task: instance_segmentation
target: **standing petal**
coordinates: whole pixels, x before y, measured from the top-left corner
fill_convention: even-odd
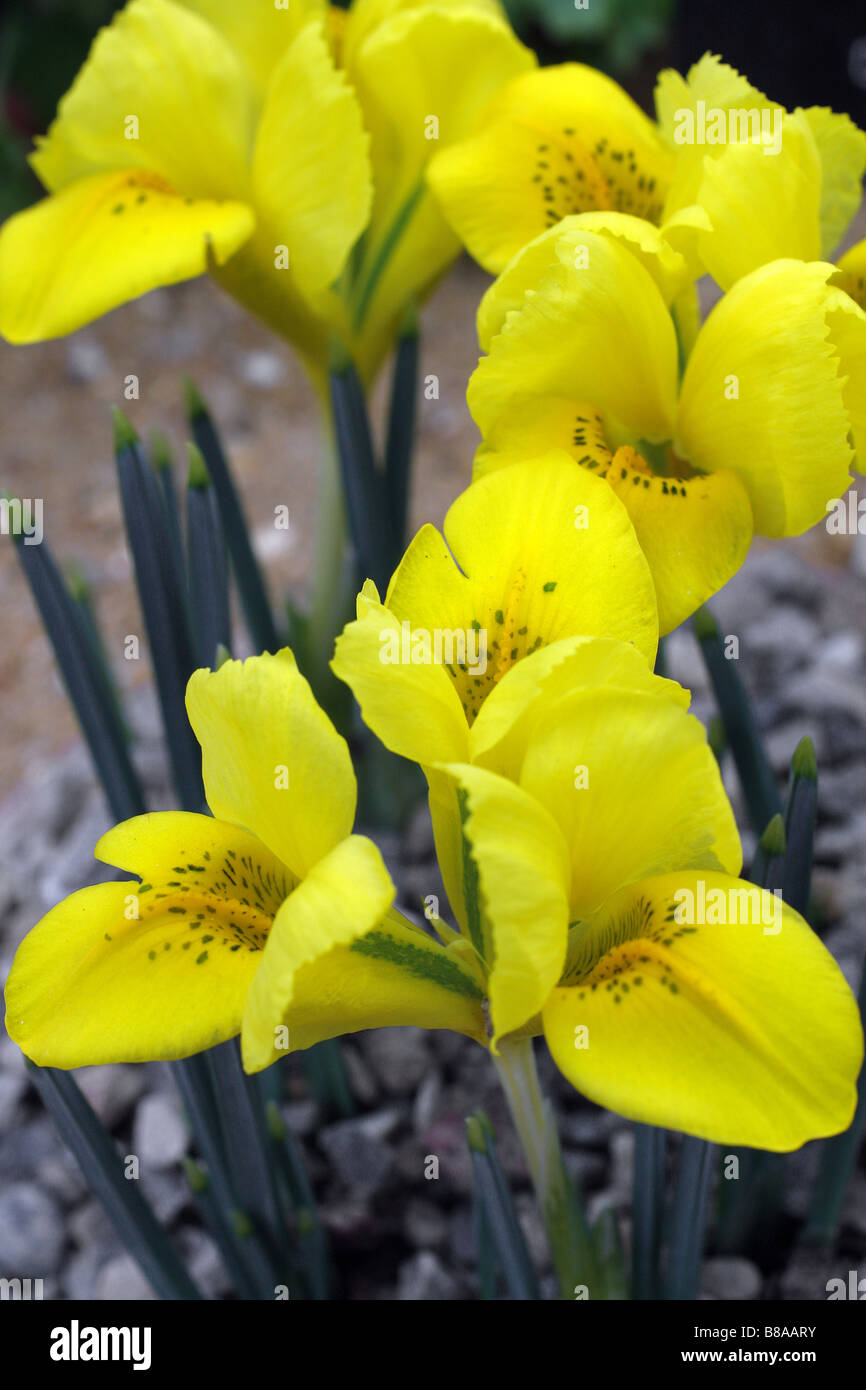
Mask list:
[[[299,878],[350,833],[355,814],[356,788],[348,747],[317,703],[290,650],[225,663],[217,672],[195,671],[187,687],[187,712],[202,749],[203,777],[208,804],[216,817],[248,828]]]

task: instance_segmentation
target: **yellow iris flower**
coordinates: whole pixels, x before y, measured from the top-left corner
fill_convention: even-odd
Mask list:
[[[725,289],[750,272],[776,259],[831,260],[862,200],[862,178],[866,167],[866,137],[847,116],[820,107],[787,111],[751,85],[745,77],[713,55],[707,54],[684,77],[670,69],[660,74],[655,94],[660,132],[675,161],[665,216],[695,228],[697,262]],[[835,281],[866,308],[866,240],[843,255]]]
[[[463,740],[464,759],[425,766],[439,862],[468,960],[474,958],[484,978],[493,1051],[543,1031],[558,1067],[581,1092],[625,1116],[715,1140],[783,1151],[845,1128],[852,1116],[863,1049],[857,1004],[831,956],[805,922],[775,897],[756,888],[742,910],[741,849],[732,813],[701,724],[686,712],[689,696],[675,683],[656,677],[640,649],[609,638],[575,636],[548,644],[512,664],[486,696]],[[425,695],[413,717],[406,669],[381,663],[377,685],[357,629],[372,621],[370,610],[339,644],[336,668],[351,685],[373,730],[395,752],[418,746],[421,724],[436,720],[431,695]],[[430,729],[426,748],[443,747],[442,729]],[[738,904],[735,917],[718,915],[718,901]],[[446,593],[438,616],[450,622],[451,595]],[[672,915],[690,903],[694,911],[682,923]],[[388,611],[378,607],[375,619],[388,632]],[[428,580],[437,571],[428,536]],[[435,606],[435,588],[429,588],[428,612]]]
[[[691,279],[688,263],[656,227],[624,214],[598,213],[567,218],[523,249],[489,290],[480,307],[478,325],[483,357],[468,386],[468,403],[485,440],[476,459],[476,477],[552,448],[566,449],[578,467],[604,479],[627,509],[655,579],[661,632],[674,628],[727,581],[744,561],[753,532],[772,537],[799,534],[825,516],[827,503],[846,491],[854,458],[866,459],[866,314],[834,283],[835,269],[830,263],[776,260],[739,279],[699,328],[680,381],[679,342],[671,306]]]
[[[449,508],[442,533],[427,524],[414,537],[391,581],[383,604],[369,580],[358,599],[357,617],[338,638],[332,669],[352,687],[367,725],[395,752],[426,766],[439,761],[465,761],[478,717],[492,703],[500,710],[505,673],[522,671],[526,656],[561,653],[562,639],[601,634],[632,642],[650,663],[655,659],[658,631],[652,577],[624,507],[602,481],[573,466],[565,452],[527,459],[471,485]]]
[[[220,285],[297,346],[315,380],[322,380],[331,338],[337,336],[371,378],[392,341],[407,301],[428,291],[460,246],[423,184],[424,166],[436,146],[460,137],[500,83],[533,63],[491,0],[360,0],[336,23],[323,0],[294,0],[282,7],[269,0],[132,0],[101,33],[31,163],[51,196],[7,222],[0,233],[0,332],[12,342],[29,342],[68,333],[129,299],[209,270]]]
[[[140,878],[85,888],[58,905],[28,934],[17,952],[6,988],[6,1028],[25,1053],[40,1065],[68,1068],[108,1062],[179,1058],[198,1052],[241,1033],[244,1066],[256,1072],[288,1052],[353,1029],[405,1023],[450,1028],[483,1039],[482,992],[475,969],[392,910],[394,887],[373,842],[352,833],[357,789],[347,746],[316,703],[289,650],[194,673],[187,690],[187,712],[202,747],[204,785],[213,817],[181,812],[153,813],[119,824],[97,844],[96,857]]]

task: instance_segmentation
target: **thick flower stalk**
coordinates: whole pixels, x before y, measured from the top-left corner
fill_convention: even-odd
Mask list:
[[[377,848],[365,837],[351,834],[357,792],[347,746],[317,704],[288,651],[224,664],[217,672],[197,671],[188,685],[187,712],[202,747],[204,784],[213,817],[180,812],[152,813],[119,824],[97,844],[97,857],[139,877],[83,889],[58,905],[29,933],[18,950],[6,988],[7,1030],[26,1054],[42,1066],[68,1068],[108,1062],[179,1058],[200,1052],[240,1033],[245,1069],[256,1072],[291,1051],[356,1028],[405,1023],[451,1028],[483,1038],[480,986],[472,967],[392,911],[394,888]]]
[[[845,493],[856,457],[866,458],[866,314],[834,283],[835,267],[822,261],[775,260],[739,280],[698,330],[682,375],[680,345],[671,306],[690,277],[686,259],[649,223],[620,214],[596,213],[565,219],[518,254],[487,293],[479,311],[479,337],[484,355],[468,386],[469,407],[485,439],[476,460],[475,477],[553,448],[566,449],[577,467],[605,480],[627,509],[655,579],[661,632],[668,632],[723,586],[745,559],[753,533],[773,537],[797,535],[824,517],[828,501]]]
[[[50,196],[7,222],[0,235],[0,333],[17,343],[63,335],[151,289],[210,271],[224,288],[296,346],[317,384],[324,380],[332,338],[339,339],[367,378],[374,375],[397,331],[405,306],[431,288],[460,246],[423,184],[424,167],[434,149],[464,134],[475,113],[504,80],[534,63],[490,0],[405,4],[358,0],[347,17],[316,0],[294,0],[286,8],[263,0],[240,7],[228,0],[132,0],[101,33],[31,162]]]

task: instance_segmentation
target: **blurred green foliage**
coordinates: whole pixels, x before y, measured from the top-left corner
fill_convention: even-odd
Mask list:
[[[119,5],[116,0],[5,0],[0,18],[0,218],[35,199],[40,188],[25,159],[34,135],[46,129],[65,90],[69,87],[83,61],[98,27],[108,22]]]
[[[504,0],[511,22],[522,39],[536,49],[543,62],[562,61],[567,58],[577,58],[622,78],[634,69],[646,52],[663,46],[667,40],[676,0],[585,0],[585,8],[578,8],[573,0]]]

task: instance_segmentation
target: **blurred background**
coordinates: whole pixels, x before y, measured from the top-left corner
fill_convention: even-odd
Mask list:
[[[191,374],[210,403],[229,450],[273,596],[304,592],[313,528],[319,425],[315,400],[290,350],[204,279],[151,294],[65,339],[19,349],[0,342],[0,488],[44,500],[45,534],[56,556],[90,583],[112,668],[131,698],[150,805],[171,805],[158,724],[149,696],[150,663],[122,661],[124,637],[141,632],[116,489],[110,410],[120,404],[142,434],[165,429],[180,465],[185,437],[180,378]],[[544,1242],[484,1057],[457,1039],[388,1030],[354,1039],[346,1051],[363,1116],[347,1122],[318,1112],[298,1070],[291,1074],[292,1125],[305,1140],[352,1297],[458,1298],[471,1295],[474,1248],[462,1117],[481,1102],[502,1127],[504,1155],[535,1255],[544,1262]],[[821,775],[814,887],[826,938],[855,987],[866,939],[866,535],[831,536],[820,526],[796,541],[754,551],[745,569],[713,605],[724,630],[741,636],[743,668],[780,782],[801,734],[815,738]],[[593,0],[581,11],[569,0],[505,0],[515,28],[546,63],[578,59],[609,71],[649,110],[659,67],[685,69],[708,49],[718,53],[786,106],[827,104],[866,125],[866,5],[826,0],[819,6],[769,0]],[[24,932],[58,899],[93,877],[92,847],[108,820],[10,543],[0,540],[0,702],[0,978]],[[148,1296],[27,1089],[17,1050],[0,1036],[0,1272],[49,1271],[53,1297]],[[6,0],[0,20],[0,219],[40,196],[25,156],[80,66],[96,31],[118,7],[104,0]],[[411,521],[440,523],[451,500],[469,481],[477,434],[465,408],[466,382],[478,359],[473,320],[487,277],[463,258],[423,312],[421,373],[440,377],[439,400],[421,400]],[[182,1240],[207,1287],[221,1288],[212,1250],[191,1215],[178,1161],[187,1141],[174,1094],[161,1068],[97,1068],[83,1078],[91,1099],[119,1139],[147,1157],[150,1199]],[[824,1281],[866,1261],[866,1173],[857,1173],[837,1254],[828,1261],[791,1251],[818,1158],[814,1144],[797,1156],[775,1223],[738,1262],[722,1249],[712,1252],[704,1289],[710,1297],[824,1298]],[[561,1107],[567,1157],[597,1210],[606,1203],[629,1213],[631,1127],[599,1112],[551,1077]],[[441,890],[423,808],[405,835],[382,842],[407,907]],[[708,718],[713,708],[696,645],[684,631],[668,643],[669,673],[695,691],[695,712]],[[447,1154],[447,1179],[440,1185],[423,1182],[418,1152]],[[140,401],[123,400],[123,380],[134,373],[141,383]],[[274,507],[290,507],[290,531],[274,530]]]

